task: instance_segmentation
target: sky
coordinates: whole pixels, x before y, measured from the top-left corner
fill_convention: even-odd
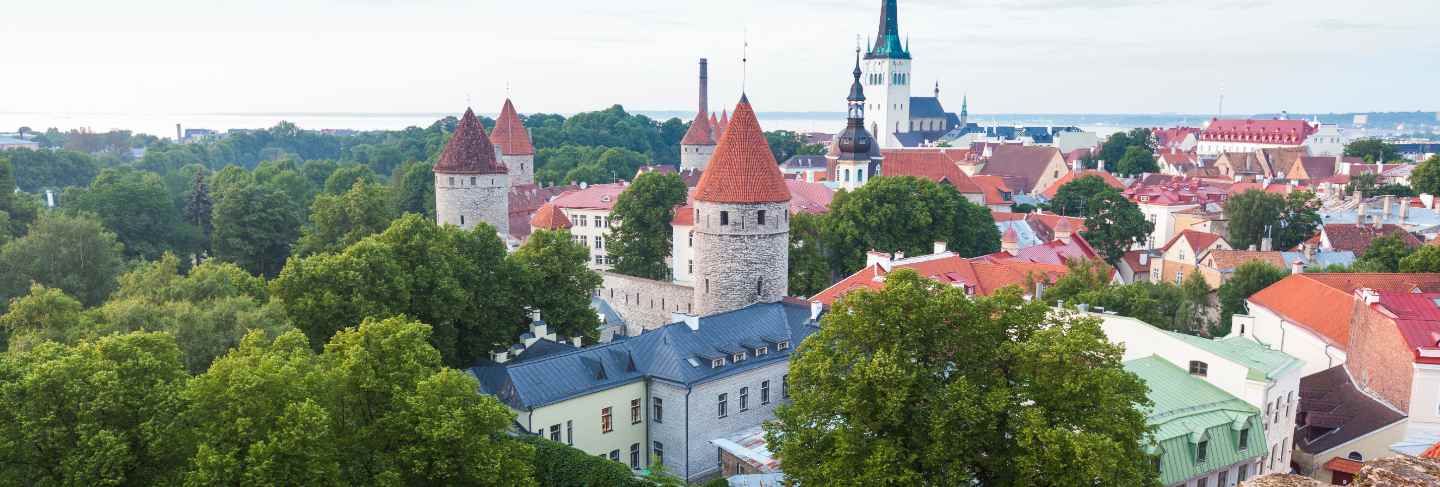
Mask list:
[[[710,58],[711,107],[733,106],[743,87],[758,111],[843,111],[857,36],[875,36],[880,0],[503,0],[45,0],[7,3],[0,12],[0,112],[129,113],[458,113],[468,102],[482,112],[496,112],[508,92],[521,112],[577,112],[621,104],[633,110],[693,110],[697,58]],[[1440,1],[1425,0],[899,0],[899,24],[913,55],[913,86],[925,96],[937,81],[948,110],[958,110],[960,94],[969,93],[971,113],[1214,113],[1223,90],[1225,113],[1440,110]]]

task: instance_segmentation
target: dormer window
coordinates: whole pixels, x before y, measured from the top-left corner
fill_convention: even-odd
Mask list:
[[[1249,443],[1249,428],[1248,426],[1239,430],[1238,450],[1243,451],[1248,449]]]
[[[717,368],[722,367],[725,363],[725,358],[717,358],[712,360],[712,368]]]
[[[1196,450],[1196,463],[1204,464],[1208,458],[1208,438],[1197,443]]]
[[[760,347],[756,349],[755,350],[754,355],[758,357],[761,356],[768,354],[768,347]]]
[[[782,351],[787,349],[791,346],[789,341],[779,341],[776,347],[778,351]]]
[[[1201,361],[1189,361],[1189,374],[1200,377],[1206,377],[1208,373],[1208,364]]]
[[[746,359],[747,357],[746,352],[739,352],[732,355],[732,361],[737,363]]]

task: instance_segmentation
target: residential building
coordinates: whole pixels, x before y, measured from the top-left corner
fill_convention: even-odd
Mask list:
[[[1083,169],[1080,161],[1071,163],[1071,170],[1065,173],[1042,190],[1038,195],[1048,200],[1053,199],[1061,187],[1068,183],[1077,179],[1089,176],[1093,176],[1101,178],[1107,185],[1118,190],[1122,191],[1126,188],[1126,184],[1108,172],[1097,170],[1091,170]]]
[[[1350,346],[1345,366],[1358,387],[1409,416],[1407,436],[1432,437],[1440,433],[1440,342],[1440,292],[1384,291],[1360,289],[1355,292],[1357,305],[1350,331]]]
[[[548,203],[563,213],[570,223],[569,229],[573,239],[590,249],[588,264],[591,269],[600,270],[609,270],[613,264],[607,253],[607,245],[613,226],[611,218],[611,212],[620,195],[630,186],[626,182],[604,184],[582,185],[581,189],[565,193]]]
[[[1182,153],[1193,152],[1198,144],[1201,129],[1194,127],[1174,127],[1170,128],[1152,128],[1151,132],[1157,143],[1157,147],[1162,152],[1177,151]]]
[[[1151,271],[1150,282],[1168,282],[1178,285],[1192,273],[1197,271],[1202,257],[1205,253],[1215,250],[1231,250],[1230,244],[1220,235],[1192,230],[1182,230],[1159,250],[1160,262],[1153,262],[1150,266]]]
[[[1176,233],[1186,229],[1191,220],[1187,218],[1177,218],[1176,214],[1201,207],[1210,213],[1210,204],[1216,205],[1215,212],[1228,195],[1230,185],[1204,179],[1151,175],[1132,184],[1122,193],[1137,205],[1148,221],[1155,225],[1152,233],[1144,242],[1137,244],[1134,250],[1154,249],[1171,240]]]
[[[1288,471],[1288,450],[1292,447],[1293,427],[1301,380],[1301,363],[1299,359],[1244,337],[1209,339],[1160,329],[1137,319],[1098,313],[1091,315],[1101,318],[1103,331],[1111,342],[1124,347],[1126,361],[1155,357],[1188,371],[1192,375],[1264,412],[1259,418],[1265,442],[1257,444],[1260,449],[1261,464],[1249,472],[1256,474]]]
[[[1300,382],[1300,398],[1295,431],[1295,448],[1293,462],[1298,473],[1333,485],[1348,485],[1361,468],[1361,462],[1391,456],[1391,445],[1404,439],[1407,421],[1404,413],[1366,393],[1355,384],[1345,365],[1338,365],[1302,378]]]
[[[0,151],[14,149],[22,149],[39,150],[40,146],[38,141],[19,138],[14,138],[6,136],[0,136]]]
[[[1054,134],[1052,144],[1055,147],[1063,154],[1070,154],[1076,151],[1089,150],[1100,146],[1101,142],[1097,134],[1093,132],[1085,131],[1062,131]]]
[[[1395,224],[1326,223],[1321,226],[1319,234],[1305,243],[1320,250],[1343,251],[1353,252],[1356,256],[1362,256],[1376,238],[1383,236],[1397,236],[1407,247],[1414,248],[1420,246],[1423,242],[1404,228]]]
[[[868,252],[866,267],[811,297],[812,302],[830,306],[841,297],[858,289],[877,291],[883,288],[886,275],[899,269],[912,269],[920,275],[951,286],[962,288],[969,295],[990,295],[1002,287],[1019,286],[1031,295],[1043,294],[1044,286],[1053,283],[1069,271],[1056,256],[1056,249],[1039,249],[1029,258],[1003,252],[987,256],[967,259],[947,250],[944,242],[936,242],[933,254],[913,257],[876,251]]]
[[[435,176],[436,219],[440,225],[454,225],[467,230],[483,222],[496,230],[502,240],[514,244],[509,231],[510,214],[508,209],[510,188],[509,170],[497,157],[497,151],[490,141],[483,127],[471,109],[467,109],[432,170]]]
[[[1034,194],[1048,188],[1069,171],[1064,158],[1058,149],[1053,147],[1004,144],[987,148],[988,156],[983,156],[984,162],[979,174],[997,176],[1018,194]]]
[[[1253,250],[1229,250],[1215,249],[1204,254],[1201,258],[1198,270],[1212,289],[1216,289],[1228,281],[1239,266],[1252,261],[1263,262],[1278,269],[1284,269],[1295,275],[1309,269],[1318,269],[1333,265],[1351,265],[1356,257],[1351,251],[1316,251],[1312,249],[1302,252],[1263,251]]]
[[[1227,485],[1250,478],[1266,467],[1265,434],[1260,411],[1255,407],[1158,356],[1128,360],[1123,367],[1145,382],[1149,389],[1147,396],[1154,404],[1147,410],[1147,422],[1154,427],[1154,445],[1150,446],[1150,453],[1159,455],[1156,464],[1162,485],[1208,486],[1213,485]]]
[[[685,480],[694,480],[717,474],[722,467],[714,442],[753,430],[774,417],[774,408],[788,401],[788,368],[792,350],[808,335],[818,330],[819,310],[799,301],[753,305],[704,317],[691,317],[632,337],[579,349],[569,349],[533,335],[520,345],[470,370],[480,381],[482,392],[494,395],[517,414],[516,423],[523,433],[540,435],[619,462],[636,469],[652,467],[652,458]],[[544,354],[529,353],[536,345],[555,350]]]
[[[567,192],[581,190],[579,185],[558,185],[544,186],[532,183],[523,185],[512,185],[508,195],[508,205],[510,236],[513,242],[524,242],[529,236],[533,228],[531,223],[542,206],[554,199]]]
[[[826,156],[822,155],[794,155],[781,164],[781,170],[787,179],[794,179],[809,182],[822,182],[827,180],[828,164]]]
[[[1228,152],[1249,152],[1265,148],[1298,147],[1304,146],[1308,138],[1318,132],[1318,127],[1303,120],[1293,120],[1213,119],[1200,131],[1196,151],[1202,156],[1217,155]]]

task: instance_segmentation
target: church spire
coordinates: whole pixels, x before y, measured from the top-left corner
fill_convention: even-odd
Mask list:
[[[867,55],[867,59],[883,58],[896,59],[909,59],[908,46],[903,45],[899,34],[898,25],[897,0],[882,0],[881,12],[878,33],[874,46]]]
[[[966,126],[968,121],[968,93],[965,93],[962,98],[962,108],[960,114],[960,123],[961,127]]]
[[[859,64],[860,56],[860,50],[857,46],[855,67],[852,73],[852,84],[847,101],[848,109],[847,126],[839,135],[837,139],[837,147],[839,151],[838,160],[847,161],[868,161],[872,146],[874,141],[864,127],[864,108],[866,99],[860,79],[862,74]]]

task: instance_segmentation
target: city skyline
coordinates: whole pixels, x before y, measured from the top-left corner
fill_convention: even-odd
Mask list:
[[[711,63],[711,106],[717,110],[732,107],[743,86],[760,112],[841,112],[856,36],[875,36],[877,0],[807,0],[772,6],[755,0],[727,4],[550,2],[533,4],[458,1],[308,0],[289,4],[267,0],[238,5],[148,0],[120,4],[72,1],[16,5],[0,23],[0,44],[34,48],[13,50],[2,61],[15,76],[0,77],[0,112],[136,113],[450,113],[467,104],[489,113],[509,94],[522,112],[579,112],[621,104],[634,111],[683,111],[694,106],[695,62],[703,56]],[[914,56],[914,94],[929,93],[938,80],[942,99],[958,107],[960,93],[969,93],[972,113],[1215,113],[1223,89],[1225,113],[1389,111],[1435,110],[1440,96],[1426,87],[1439,66],[1433,55],[1440,42],[1428,35],[1440,24],[1421,0],[1395,0],[1365,11],[1351,11],[1338,1],[1303,2],[1290,0],[1214,3],[1126,0],[949,2],[901,0],[898,22]]]

